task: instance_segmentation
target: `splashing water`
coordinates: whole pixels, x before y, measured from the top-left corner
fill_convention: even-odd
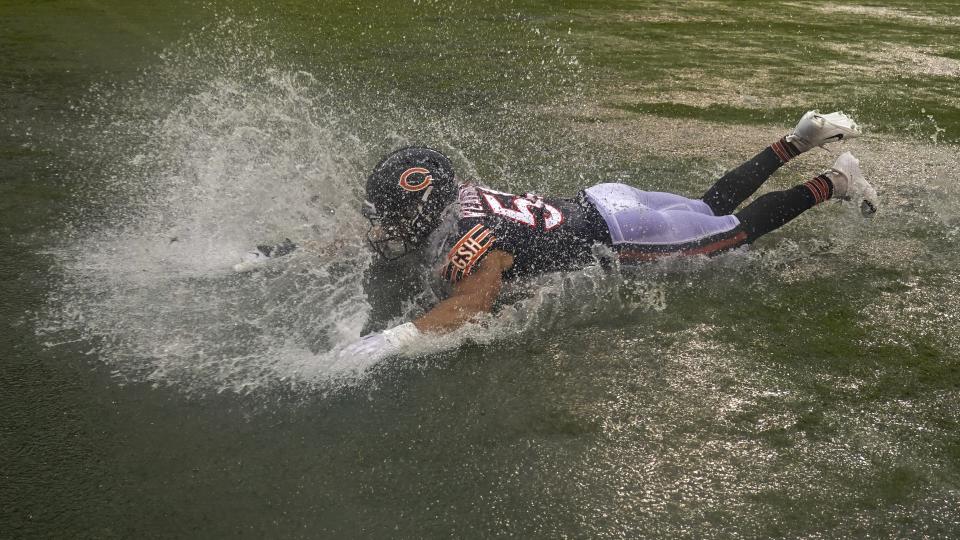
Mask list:
[[[506,189],[556,189],[557,185],[537,186],[548,178],[568,176],[594,149],[564,147],[552,139],[545,164],[512,159],[511,146],[519,135],[495,140],[427,110],[345,98],[310,74],[292,67],[277,67],[265,47],[236,45],[244,40],[227,21],[221,50],[192,43],[162,56],[160,65],[136,81],[133,89],[95,89],[86,152],[108,164],[94,163],[76,183],[77,213],[69,221],[64,243],[53,251],[61,279],[52,287],[42,331],[51,345],[80,336],[121,379],[170,384],[189,392],[225,391],[248,392],[278,384],[296,387],[358,379],[371,367],[360,358],[343,372],[333,372],[337,352],[371,325],[372,307],[363,283],[371,262],[362,237],[367,225],[357,210],[370,157],[413,140],[410,134],[391,131],[401,117],[431,133],[464,168],[467,177],[481,176],[469,159],[481,147],[498,177],[493,183]],[[447,336],[423,341],[405,352],[407,356],[424,356],[462,344],[547,336],[561,328],[663,311],[678,278],[665,277],[665,271],[700,272],[702,261],[688,261],[622,275],[595,267],[582,272],[544,276],[513,290],[498,312]],[[800,279],[825,271],[822,263],[804,263],[811,251],[838,250],[837,245],[808,239],[802,247],[788,241],[772,249],[733,258],[727,269]],[[288,237],[305,248],[260,271],[237,275],[230,270],[242,254],[257,244],[279,242]],[[647,150],[673,151],[683,145],[662,136],[641,136],[629,125],[632,135],[603,138],[632,144],[642,141]],[[858,232],[834,217],[810,228],[851,247]],[[942,197],[931,197],[930,205],[946,225],[955,225],[955,207]],[[951,179],[923,177],[928,189],[940,185],[950,200],[956,195]],[[904,163],[890,164],[867,144],[865,151],[887,171],[905,167]],[[371,128],[371,111],[355,110],[366,105],[393,118]],[[505,125],[520,126],[525,107],[511,106]],[[410,319],[422,309],[413,302],[391,324]],[[897,192],[887,190],[889,207],[897,205]],[[592,128],[576,125],[580,138],[590,135]],[[864,247],[863,258],[875,257]]]
[[[80,140],[87,168],[69,180],[76,199],[75,214],[66,219],[64,240],[49,252],[56,259],[59,278],[50,288],[46,318],[38,325],[49,346],[76,341],[86,342],[120,379],[176,386],[187,392],[249,392],[279,384],[290,387],[355,381],[371,367],[362,358],[345,367],[336,353],[368,327],[372,310],[363,286],[371,260],[363,239],[367,224],[358,211],[369,156],[381,153],[384,142],[364,143],[360,134],[369,119],[308,72],[289,67],[277,67],[261,37],[251,38],[251,30],[227,19],[211,31],[213,44],[195,37],[160,56],[160,64],[126,88],[95,87],[83,113],[88,123]],[[512,307],[498,318],[489,318],[442,338],[430,339],[404,352],[413,356],[428,354],[469,341],[485,342],[544,324],[543,317],[559,322],[549,308],[566,289],[560,284]],[[288,237],[303,248],[254,273],[236,274],[231,269],[252,246],[281,242]],[[414,113],[441,140],[477,141],[479,135],[421,110]],[[389,146],[411,142],[406,136],[390,133]],[[524,306],[543,313],[525,321]],[[476,173],[455,145],[449,150]],[[410,304],[403,318],[416,311]]]
[[[45,331],[74,330],[96,343],[102,355],[120,377],[186,385],[192,388],[245,391],[274,381],[291,379],[312,365],[314,354],[359,333],[369,314],[361,277],[370,260],[363,246],[362,223],[354,187],[363,173],[344,156],[360,156],[358,139],[340,127],[338,113],[323,108],[325,93],[308,73],[268,70],[259,78],[216,77],[158,118],[111,122],[93,146],[123,156],[97,183],[97,188],[80,194],[104,209],[103,225],[92,231],[81,213],[66,245],[55,251],[64,280],[51,295],[51,304],[58,312]],[[289,236],[306,247],[279,267],[252,274],[235,274],[230,270],[243,252],[260,243],[279,242]]]

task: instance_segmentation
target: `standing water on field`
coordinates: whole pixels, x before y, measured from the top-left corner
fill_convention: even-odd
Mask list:
[[[960,52],[953,36],[960,23],[950,2],[870,5],[667,2],[653,6],[520,2],[287,3],[277,6],[62,0],[41,5],[13,0],[0,26],[0,46],[6,53],[0,96],[10,121],[0,130],[4,319],[0,454],[7,472],[0,486],[0,537],[248,536],[253,537],[954,537],[960,534],[960,182]],[[505,191],[570,196],[589,184],[614,181],[696,197],[718,177],[784,134],[811,108],[846,111],[864,126],[863,138],[807,153],[784,166],[761,190],[785,189],[820,173],[844,150],[855,153],[882,200],[876,218],[866,221],[851,204],[824,203],[751,247],[710,259],[670,260],[629,270],[596,266],[508,285],[495,312],[448,336],[425,339],[399,358],[333,367],[337,351],[363,334],[411,320],[437,301],[416,262],[377,263],[366,245],[367,222],[360,212],[366,175],[383,155],[406,144],[428,144],[450,155],[459,176]],[[302,246],[293,254],[246,273],[232,269],[247,250],[288,240]]]
[[[52,337],[65,331],[97,343],[97,353],[121,379],[174,385],[188,391],[248,391],[270,385],[328,387],[365,373],[363,359],[337,364],[337,351],[371,324],[382,326],[384,321],[371,320],[366,288],[382,292],[394,286],[390,281],[363,286],[372,261],[364,236],[369,223],[359,213],[368,168],[379,152],[423,139],[428,129],[432,143],[456,154],[461,137],[483,142],[485,135],[428,111],[409,111],[410,105],[379,101],[375,106],[411,123],[413,128],[369,118],[369,103],[351,102],[308,72],[278,63],[269,52],[251,41],[256,28],[248,28],[228,18],[216,27],[159,56],[161,62],[123,89],[97,90],[83,107],[83,154],[108,162],[90,167],[95,176],[75,188],[80,204],[67,219],[68,241],[47,253],[58,260],[62,279],[50,296],[50,315],[41,328]],[[302,249],[256,272],[240,273],[232,270],[247,250],[291,239]],[[455,346],[467,337],[491,341],[489,324],[433,340],[411,352],[422,353]],[[399,319],[418,312],[413,304],[390,318]],[[516,316],[500,320],[503,329],[515,322]],[[364,140],[372,131],[381,138],[373,142]],[[90,208],[101,214],[90,219]]]

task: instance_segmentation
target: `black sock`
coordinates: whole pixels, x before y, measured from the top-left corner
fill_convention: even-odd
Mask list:
[[[702,200],[708,204],[715,215],[726,215],[730,214],[759,188],[783,163],[778,155],[771,146],[766,148],[751,159],[725,174],[703,195]]]
[[[833,183],[826,175],[821,175],[805,183],[786,190],[767,193],[758,198],[735,215],[740,221],[742,229],[748,234],[748,242],[752,242],[761,236],[779,228],[798,216],[810,208],[830,198],[833,192]]]

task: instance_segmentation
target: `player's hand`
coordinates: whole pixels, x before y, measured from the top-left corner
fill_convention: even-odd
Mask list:
[[[334,369],[357,369],[361,370],[376,362],[399,353],[407,345],[414,342],[422,336],[419,330],[411,322],[365,336],[343,348],[337,355]]]
[[[388,356],[392,348],[386,336],[382,332],[367,335],[345,347],[338,355],[338,359],[378,357]]]

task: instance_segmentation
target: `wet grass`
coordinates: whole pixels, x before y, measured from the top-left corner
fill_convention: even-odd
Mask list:
[[[882,132],[925,138],[935,133],[934,122],[945,131],[938,140],[956,142],[960,133],[960,95],[955,84],[957,75],[943,76],[926,63],[958,58],[955,40],[956,19],[944,20],[942,16],[956,16],[949,3],[891,6],[905,11],[893,14],[865,5],[862,13],[845,12],[825,3],[788,4],[756,2],[665,3],[643,7],[620,2],[600,2],[587,8],[569,2],[572,50],[595,78],[593,89],[599,100],[610,107],[648,114],[746,124],[780,122],[806,108],[839,109],[856,112],[862,121]],[[555,30],[563,30],[563,23],[555,23]],[[897,55],[909,54],[909,60]]]
[[[646,536],[662,536],[664,522],[703,519],[714,528],[773,536],[854,536],[897,524],[936,523],[931,510],[914,518],[891,507],[923,507],[926,497],[955,494],[960,453],[955,405],[936,400],[955,395],[960,377],[950,331],[922,333],[936,315],[929,305],[904,303],[918,319],[892,318],[905,328],[863,326],[863,309],[877,294],[909,292],[899,279],[919,272],[910,261],[843,266],[843,279],[781,282],[777,269],[723,269],[654,278],[670,288],[667,310],[608,323],[592,319],[549,339],[528,335],[509,343],[465,347],[433,368],[411,369],[337,409],[336,398],[288,415],[281,401],[278,425],[231,418],[213,431],[202,421],[187,429],[164,402],[151,411],[143,402],[171,400],[204,420],[201,407],[135,384],[120,392],[109,378],[77,389],[67,406],[91,426],[124,412],[114,435],[128,445],[91,469],[87,457],[66,460],[59,469],[128,494],[130,510],[116,520],[131,533],[163,531],[169,514],[203,507],[211,483],[255,509],[265,497],[231,492],[235,479],[251,479],[248,466],[265,472],[251,484],[268,496],[294,492],[281,514],[299,515],[304,526],[357,535],[356,525],[373,516],[371,528],[388,537],[399,518],[415,537],[428,521],[440,537],[466,521],[465,537],[530,532],[541,519],[577,536],[579,520],[598,508],[607,484],[630,479],[629,467],[673,460],[671,478],[684,478],[686,464],[702,465],[717,501],[668,500],[673,516],[653,518],[614,507],[592,530],[614,535],[622,523],[645,518]],[[597,108],[654,118],[677,118],[733,125],[789,125],[807,108],[845,109],[874,131],[927,142],[941,128],[940,142],[957,141],[960,130],[956,76],[937,74],[922,60],[960,59],[956,30],[956,2],[871,2],[857,15],[829,3],[569,1],[373,2],[285,0],[269,9],[254,1],[213,4],[10,0],[0,50],[19,59],[0,68],[16,85],[0,89],[1,103],[25,124],[2,138],[1,230],[21,247],[33,231],[52,224],[71,199],[61,183],[71,162],[61,121],[85,122],[59,113],[95,84],[118,86],[158,63],[158,52],[188,50],[208,58],[180,66],[197,86],[244,62],[250,50],[268,51],[278,69],[303,69],[344,94],[361,119],[404,112],[406,124],[384,120],[369,131],[409,130],[439,117],[464,123],[465,136],[427,132],[469,151],[482,178],[500,187],[572,193],[585,183],[620,177],[658,190],[702,189],[702,176],[715,162],[657,155],[619,159],[577,139],[576,127],[609,121]],[[664,391],[650,366],[687,367],[668,353],[679,350],[729,372]],[[774,458],[766,469],[733,458],[735,480],[710,474],[716,447],[746,441]],[[34,344],[19,366],[53,404],[62,405],[59,388],[29,370],[36,355],[70,381],[56,354],[82,356],[85,352],[52,352]],[[651,431],[609,433],[604,422],[621,412],[625,402],[644,427],[664,423],[659,448]],[[942,225],[926,223],[921,227],[891,226],[884,231],[941,248]],[[252,520],[275,535],[280,512],[236,512],[237,527]],[[700,326],[721,352],[683,348],[690,329]],[[38,275],[36,291],[11,304],[14,312],[36,309],[44,290]],[[35,488],[15,510],[48,508],[50,496]],[[315,503],[346,500],[346,512],[325,511],[335,526],[317,518]],[[169,493],[151,522],[138,521],[151,495]],[[199,512],[183,524],[207,530],[224,514]],[[51,432],[66,434],[57,414],[31,410]],[[444,497],[477,509],[439,512],[428,506]],[[612,328],[649,341],[620,351]],[[634,450],[683,448],[693,455],[633,455]],[[807,236],[793,225],[762,246]],[[867,460],[860,468],[830,461],[838,452]],[[722,413],[710,407],[725,398],[742,403],[738,412]],[[139,471],[140,479],[116,478],[117,463]],[[640,494],[669,492],[669,485],[636,487]],[[504,481],[520,464],[531,471],[528,477]],[[115,407],[89,408],[90,393]],[[62,495],[73,500],[77,482],[67,480]],[[550,353],[567,354],[566,364],[552,367]],[[492,503],[469,499],[476,492],[500,498]],[[305,472],[276,474],[276,462]],[[881,340],[894,329],[904,335],[898,343]],[[49,454],[73,445],[62,435]],[[195,472],[180,471],[178,450]],[[639,509],[655,513],[659,501],[646,501]],[[107,109],[128,120],[139,112]],[[222,479],[195,471],[231,471]],[[756,494],[743,496],[742,483],[755,485]],[[613,394],[611,382],[622,382],[625,394]],[[26,31],[19,20],[44,20]],[[8,297],[24,287],[11,278]],[[238,425],[253,438],[235,440]],[[755,388],[784,390],[770,398]],[[556,126],[573,118],[573,133]],[[236,453],[237,465],[218,461]],[[95,155],[90,161],[131,156]],[[857,415],[877,414],[877,425]],[[89,512],[98,525],[112,522]],[[858,512],[867,525],[849,522]]]

